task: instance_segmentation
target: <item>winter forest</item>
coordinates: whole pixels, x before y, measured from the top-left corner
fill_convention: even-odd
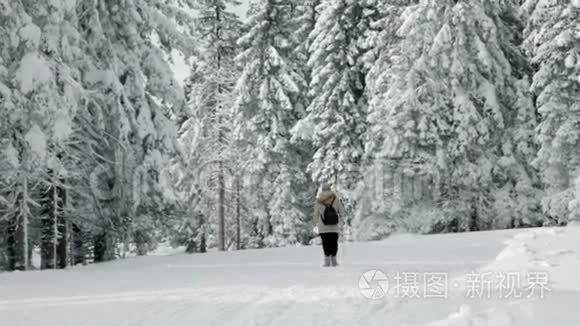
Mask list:
[[[580,0],[256,0],[242,5],[235,0],[0,0],[0,270],[50,269],[145,255],[164,242],[192,253],[311,244],[313,239],[312,209],[319,183],[332,181],[349,212],[344,232],[346,240],[379,240],[395,232],[436,233],[563,225],[580,218]],[[37,267],[32,264],[34,254],[41,256]]]

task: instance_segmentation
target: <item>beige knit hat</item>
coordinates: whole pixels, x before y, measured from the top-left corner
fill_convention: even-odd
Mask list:
[[[321,186],[321,191],[332,191],[332,183],[326,182],[328,183],[323,183]]]

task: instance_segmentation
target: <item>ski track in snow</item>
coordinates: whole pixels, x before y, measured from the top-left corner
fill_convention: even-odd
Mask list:
[[[566,242],[556,243],[560,232],[528,231],[521,230],[438,236],[396,236],[383,242],[341,244],[339,255],[341,266],[334,268],[320,268],[320,247],[283,248],[197,255],[154,256],[58,271],[0,274],[0,326],[24,326],[42,324],[46,326],[132,326],[183,325],[232,326],[342,325],[461,326],[542,326],[566,312],[563,302],[580,301],[579,291],[562,292],[540,303],[549,305],[551,313],[537,315],[539,302],[529,301],[467,300],[459,288],[450,290],[450,296],[444,299],[396,298],[390,293],[384,299],[372,300],[363,297],[358,286],[359,279],[365,271],[376,269],[385,272],[391,281],[396,273],[446,272],[452,280],[459,280],[468,273],[478,270],[514,268],[505,257],[515,256],[521,262],[537,263],[537,259],[548,259],[555,267],[574,256],[575,251]],[[577,326],[579,319],[567,324],[562,322],[558,326]],[[537,239],[546,239],[534,246]],[[535,252],[535,257],[529,257],[529,252]],[[530,323],[535,317],[539,323]]]

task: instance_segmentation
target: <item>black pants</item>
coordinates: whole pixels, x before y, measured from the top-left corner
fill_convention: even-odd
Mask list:
[[[326,256],[335,256],[337,255],[338,247],[338,237],[339,237],[338,233],[324,233],[320,234],[322,241],[322,245],[325,257]]]

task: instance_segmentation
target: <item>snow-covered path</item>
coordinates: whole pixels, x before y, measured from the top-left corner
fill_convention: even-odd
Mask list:
[[[494,326],[537,325],[515,319],[510,306],[518,305],[518,315],[523,310],[516,299],[466,298],[463,280],[466,274],[493,265],[499,252],[506,246],[504,242],[513,238],[517,231],[435,236],[397,236],[382,242],[341,244],[339,256],[342,265],[337,268],[320,268],[321,252],[319,247],[289,248],[195,255],[154,256],[60,271],[0,274],[0,326],[39,325],[57,326],[160,325],[253,325],[432,325],[469,325],[448,316],[466,302],[473,312],[464,307],[458,316],[484,314],[500,307],[508,312],[493,314],[505,320],[476,324]],[[359,288],[359,279],[368,270],[379,270],[388,275],[393,290],[397,274],[418,275],[417,282],[406,284],[419,290],[417,296],[389,293],[386,297],[376,300],[365,298]],[[448,294],[443,298],[425,298],[422,277],[427,273],[445,274],[448,278]],[[545,301],[557,307],[562,301],[580,303],[578,293],[571,291]],[[571,324],[559,323],[558,326],[578,326],[580,318]]]

